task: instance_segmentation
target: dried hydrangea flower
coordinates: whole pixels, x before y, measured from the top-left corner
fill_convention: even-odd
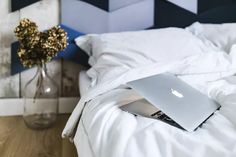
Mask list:
[[[35,65],[40,65],[42,64],[50,61],[56,56],[59,51],[61,51],[66,48],[67,44],[67,32],[58,26],[53,27],[50,29],[44,32],[39,32],[38,30],[38,26],[33,22],[28,19],[22,19],[20,22],[19,26],[16,27],[15,32],[17,38],[18,38],[20,45],[17,52],[20,59],[20,60],[25,67],[31,67]]]

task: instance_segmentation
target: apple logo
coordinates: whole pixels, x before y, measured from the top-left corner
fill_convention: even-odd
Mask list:
[[[177,97],[179,98],[183,98],[184,97],[183,94],[182,94],[176,90],[175,90],[171,88],[171,93]]]

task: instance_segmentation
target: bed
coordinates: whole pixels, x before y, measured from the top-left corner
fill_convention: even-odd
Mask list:
[[[76,44],[90,56],[89,61],[91,68],[87,71],[80,72],[80,85],[81,99],[72,114],[61,136],[70,138],[75,144],[80,157],[158,157],[224,157],[236,157],[236,80],[235,76],[236,70],[236,23],[222,24],[204,24],[197,22],[184,29],[174,27],[133,32],[114,33],[104,34],[89,34],[76,39]],[[170,72],[175,74],[181,79],[201,92],[207,95],[222,105],[221,109],[215,112],[203,125],[193,132],[187,132],[171,126],[160,121],[139,116],[135,116],[129,113],[122,111],[119,107],[128,103],[143,99],[133,91],[126,87],[126,83],[133,80],[157,74],[163,72]],[[233,22],[226,18],[224,22],[218,19],[220,10],[215,10],[205,16],[204,20],[215,23]],[[235,14],[230,16],[235,18]],[[211,18],[217,15],[216,18]]]

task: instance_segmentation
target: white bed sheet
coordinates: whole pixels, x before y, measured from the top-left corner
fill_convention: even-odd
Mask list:
[[[131,91],[126,89],[116,89],[94,99],[85,107],[77,130],[74,139],[80,157],[158,157],[202,157],[236,157],[236,115],[234,114],[236,110],[236,94],[228,94],[221,103],[222,108],[213,115],[210,119],[194,132],[190,133],[171,126],[160,121],[141,117],[136,117],[119,109],[120,106],[141,98]],[[219,83],[219,89],[227,91],[231,85],[225,82]],[[217,95],[220,97],[223,95]]]
[[[236,85],[235,87],[236,77],[231,77],[230,79],[218,81],[215,85],[211,87],[213,92],[210,94],[221,102],[222,108],[218,111],[205,123],[196,131],[192,133],[186,132],[157,120],[150,119],[142,117],[136,117],[119,109],[120,106],[141,98],[129,90],[121,88],[116,89],[97,97],[89,102],[85,107],[75,135],[73,139],[80,157],[145,157],[154,157],[158,156],[165,157],[220,157],[224,156],[231,157],[236,157],[236,115],[234,114],[236,111]]]

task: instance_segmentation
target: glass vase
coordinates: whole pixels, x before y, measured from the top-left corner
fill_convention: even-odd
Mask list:
[[[38,65],[37,67],[37,71],[33,78],[26,83],[24,93],[24,112],[23,116],[25,123],[29,128],[36,129],[45,129],[51,127],[56,120],[58,112],[58,87],[55,81],[48,75],[46,65],[44,64],[42,65]]]

